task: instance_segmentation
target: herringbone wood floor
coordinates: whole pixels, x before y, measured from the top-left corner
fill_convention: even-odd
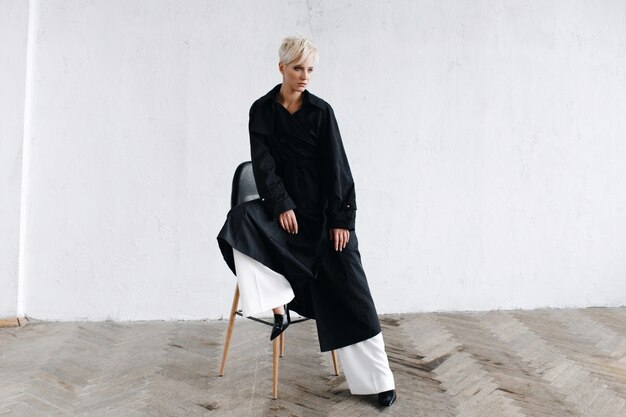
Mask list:
[[[237,321],[225,377],[217,377],[226,322],[132,322],[68,323],[32,322],[21,328],[0,329],[0,416],[7,416],[343,416],[392,416],[463,417],[555,416],[605,417],[626,416],[626,308],[579,309],[395,315],[382,317],[384,337],[399,396],[397,403],[387,409],[377,408],[375,396],[356,397],[349,394],[344,377],[332,375],[331,355],[319,353],[313,321],[295,325],[287,331],[286,354],[280,361],[279,400],[271,400],[271,345],[268,340],[269,328],[243,319]]]

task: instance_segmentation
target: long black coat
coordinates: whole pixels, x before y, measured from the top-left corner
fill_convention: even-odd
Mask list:
[[[355,227],[356,202],[354,184],[333,110],[325,101],[305,90],[302,107],[292,115],[275,100],[281,84],[254,102],[250,110],[249,130],[253,170],[260,199],[238,205],[229,212],[225,223],[218,236],[218,243],[228,266],[236,273],[232,251],[232,247],[257,260],[277,272],[283,274],[290,283],[296,296],[288,307],[304,316],[316,319],[321,351],[332,350],[365,340],[380,332],[380,325],[361,262]],[[333,249],[329,234],[329,228],[344,228],[351,231],[347,247],[338,252]],[[289,234],[280,227],[277,220],[279,214],[290,209],[295,211],[299,232],[295,235]]]

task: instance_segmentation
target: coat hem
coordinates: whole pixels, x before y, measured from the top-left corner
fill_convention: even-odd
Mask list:
[[[360,336],[347,339],[334,345],[328,344],[323,344],[325,345],[320,344],[320,352],[326,352],[338,349],[354,344],[364,341],[373,337],[382,331],[381,330],[380,325],[370,329],[370,331],[365,335]]]

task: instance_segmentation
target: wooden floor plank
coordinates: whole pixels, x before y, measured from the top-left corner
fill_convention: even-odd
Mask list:
[[[396,380],[398,400],[391,408],[379,408],[375,396],[351,396],[344,375],[334,375],[330,353],[320,353],[314,321],[291,326],[287,332],[286,352],[279,365],[279,400],[272,400],[272,353],[268,327],[237,318],[224,378],[218,376],[226,321],[144,322],[82,322],[68,323],[29,321],[27,326],[0,328],[0,414],[4,416],[217,416],[329,416],[520,417],[610,417],[626,415],[626,308],[607,308],[407,314],[380,317],[389,360]]]

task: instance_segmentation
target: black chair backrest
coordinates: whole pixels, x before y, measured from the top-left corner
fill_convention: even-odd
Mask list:
[[[239,165],[236,170],[233,178],[231,200],[231,208],[239,204],[259,198],[259,196],[254,177],[251,161],[246,161]]]

